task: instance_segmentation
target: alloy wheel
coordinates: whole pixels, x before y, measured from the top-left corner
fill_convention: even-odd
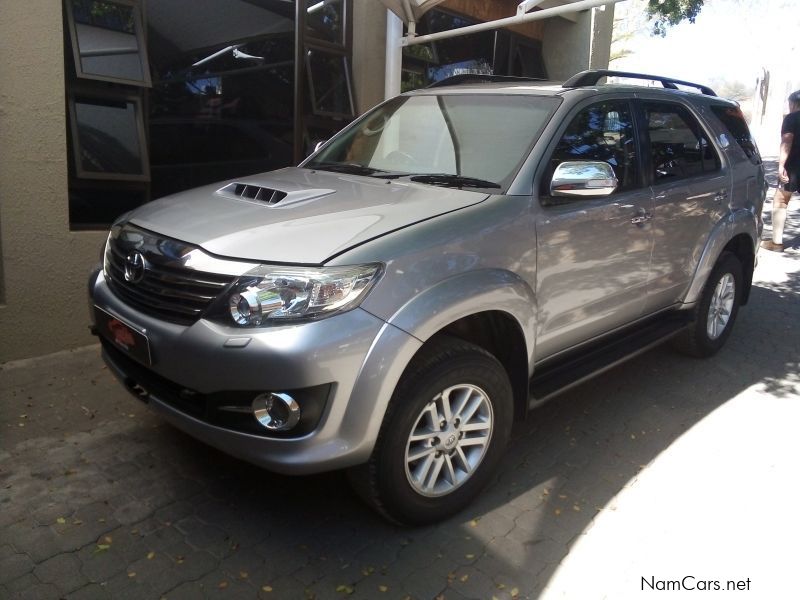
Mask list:
[[[494,423],[492,405],[486,393],[478,387],[470,384],[460,384],[447,388],[426,404],[417,418],[407,442],[405,456],[406,474],[409,482],[416,492],[427,497],[442,496],[448,494],[468,481],[483,459],[490,444]]]

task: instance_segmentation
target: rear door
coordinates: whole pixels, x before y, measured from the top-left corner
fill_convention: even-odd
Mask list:
[[[646,175],[652,187],[654,202],[653,226],[654,244],[645,312],[653,312],[679,302],[690,282],[712,229],[728,211],[728,203],[731,196],[731,173],[728,164],[724,163],[713,137],[687,104],[676,101],[642,99],[639,106],[646,141],[644,154]]]
[[[537,323],[537,356],[542,359],[635,320],[641,316],[645,302],[650,260],[653,243],[651,190],[642,180],[638,143],[630,100],[612,98],[585,105],[573,111],[553,148],[549,150],[540,185],[540,203],[536,220],[537,238],[537,294],[539,311]],[[579,199],[549,196],[549,184],[555,167],[562,161],[605,161],[611,165],[619,182],[618,190],[608,197]]]

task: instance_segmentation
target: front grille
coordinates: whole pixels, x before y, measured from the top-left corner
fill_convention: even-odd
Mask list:
[[[202,253],[199,248],[128,225],[112,234],[105,254],[105,271],[111,290],[125,302],[146,313],[168,321],[183,324],[193,324],[208,307],[210,303],[234,281],[235,276],[196,270],[185,265],[187,255]],[[126,260],[136,251],[143,257],[143,273],[139,281],[128,281],[125,276]]]

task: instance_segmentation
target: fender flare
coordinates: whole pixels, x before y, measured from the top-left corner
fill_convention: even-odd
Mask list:
[[[528,366],[533,363],[535,340],[536,297],[530,286],[516,274],[503,269],[479,269],[458,274],[440,282],[412,298],[387,320],[388,323],[412,335],[424,343],[442,329],[464,317],[483,312],[493,311],[506,313],[517,322],[524,336]]]
[[[684,304],[692,305],[698,301],[707,280],[719,257],[724,249],[733,238],[741,234],[747,234],[754,243],[753,253],[758,239],[758,226],[756,216],[749,210],[742,209],[733,212],[717,223],[710,234],[702,253],[686,295],[684,299]]]

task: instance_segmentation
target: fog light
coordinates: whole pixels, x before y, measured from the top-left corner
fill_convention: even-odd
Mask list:
[[[257,396],[252,403],[253,414],[258,422],[267,429],[271,431],[288,431],[297,425],[301,415],[300,406],[290,395],[283,393],[265,393]]]

